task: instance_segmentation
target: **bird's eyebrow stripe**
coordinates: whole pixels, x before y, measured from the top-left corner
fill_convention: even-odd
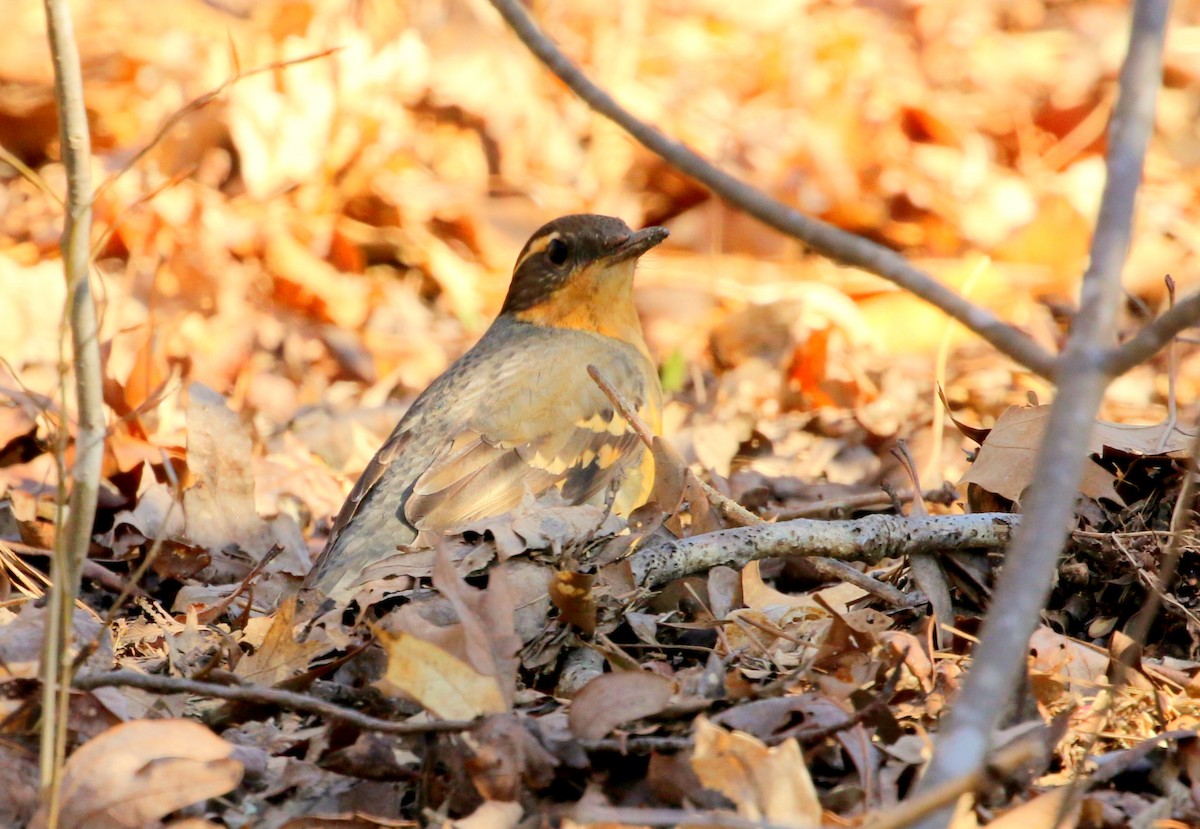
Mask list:
[[[555,231],[533,240],[531,240],[525,252],[518,260],[513,269],[514,273],[519,270],[524,263],[531,257],[544,251],[552,241],[561,238],[561,234]]]

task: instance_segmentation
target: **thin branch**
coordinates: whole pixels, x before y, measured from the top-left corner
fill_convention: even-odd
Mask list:
[[[1163,314],[1143,327],[1136,335],[1120,346],[1111,351],[1105,363],[1105,369],[1113,377],[1119,376],[1151,358],[1170,343],[1181,331],[1200,324],[1200,290],[1184,298]]]
[[[990,312],[964,299],[892,250],[805,215],[718,168],[692,150],[631,115],[566,57],[535,25],[518,0],[491,0],[492,4],[526,46],[551,71],[593,109],[619,125],[638,142],[733,205],[775,229],[801,241],[825,256],[883,277],[942,310],[1021,365],[1042,376],[1051,377],[1055,370],[1054,358],[1024,332],[998,319]]]
[[[1038,456],[1026,512],[1016,533],[957,704],[953,706],[935,744],[934,755],[918,787],[918,793],[930,792],[964,771],[980,768],[1004,707],[996,701],[1012,699],[1025,669],[1028,643],[1037,626],[1055,576],[1059,555],[1066,541],[1094,420],[1109,379],[1105,359],[1115,340],[1117,312],[1121,301],[1121,273],[1131,238],[1134,203],[1141,177],[1144,155],[1153,125],[1155,95],[1160,82],[1168,0],[1138,0],[1134,7],[1129,49],[1119,82],[1120,88],[1111,126],[1106,164],[1107,177],[1092,245],[1090,265],[1082,287],[1081,306],[1056,372],[1060,384]],[[923,829],[946,827],[952,812],[945,807],[918,824]]]
[[[327,720],[342,722],[367,730],[382,733],[406,735],[468,731],[475,723],[470,721],[397,722],[381,719],[304,694],[280,689],[249,685],[227,685],[174,677],[144,674],[129,670],[80,674],[73,681],[75,689],[92,690],[104,687],[131,687],[162,694],[184,693],[209,698],[216,698],[260,705],[267,705],[319,716]]]
[[[858,587],[878,599],[896,608],[909,608],[925,603],[925,598],[919,595],[910,596],[897,588],[858,570],[848,563],[825,557],[810,557],[807,563],[817,575],[831,581],[843,581]]]
[[[822,556],[841,561],[855,561],[873,565],[886,558],[906,556],[916,553],[944,553],[967,549],[1000,549],[1007,546],[1014,528],[1024,519],[1010,514],[982,513],[973,515],[931,516],[919,519],[901,516],[871,515],[858,520],[830,521],[804,519],[728,529],[668,542],[637,550],[628,559],[636,585],[652,587],[721,565],[740,567],[751,561],[772,557],[805,557]]]
[[[64,207],[62,199],[46,182],[36,171],[29,167],[18,157],[4,146],[0,144],[0,161],[9,165],[19,174],[60,207]]]
[[[41,783],[48,802],[47,826],[57,827],[59,811],[59,785],[66,744],[68,688],[63,678],[70,669],[69,656],[74,598],[78,593],[81,569],[89,548],[97,504],[106,429],[104,416],[96,309],[89,277],[92,189],[90,144],[79,57],[67,0],[44,0],[50,46],[55,74],[55,97],[58,110],[62,157],[67,176],[66,214],[61,246],[68,291],[65,319],[71,333],[77,420],[70,500],[64,526],[59,522],[51,573],[53,584],[43,656],[43,710],[40,767]],[[60,473],[60,506],[64,478]]]
[[[160,143],[170,131],[190,114],[203,108],[219,98],[227,89],[245,78],[320,59],[340,51],[340,46],[295,58],[271,63],[244,71],[238,70],[235,74],[210,91],[192,100],[169,116],[148,143],[132,156],[96,189],[94,200],[98,201],[120,178],[134,167]]]

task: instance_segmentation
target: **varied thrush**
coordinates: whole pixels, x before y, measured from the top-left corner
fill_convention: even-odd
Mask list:
[[[635,232],[619,219],[596,215],[569,215],[550,222],[534,233],[517,258],[511,284],[499,315],[478,343],[454,363],[417,398],[359,478],[337,516],[325,547],[304,585],[338,601],[350,598],[352,585],[366,566],[403,548],[427,547],[440,535],[473,520],[499,515],[519,505],[525,496],[557,489],[568,503],[603,503],[614,489],[613,511],[624,516],[646,500],[653,481],[653,457],[587,372],[593,364],[657,433],[661,423],[661,389],[632,300],[632,282],[637,259],[668,236],[666,228],[651,227]]]

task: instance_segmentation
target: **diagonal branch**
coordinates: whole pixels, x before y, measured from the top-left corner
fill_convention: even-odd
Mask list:
[[[892,250],[808,216],[773,199],[756,188],[719,169],[691,149],[631,115],[569,60],[534,24],[518,0],[491,0],[492,4],[527,47],[551,71],[593,109],[618,124],[638,142],[733,205],[783,233],[801,241],[825,256],[883,277],[945,312],[1009,357],[1041,376],[1052,377],[1055,370],[1054,358],[1025,333],[957,294]]]
[[[1024,672],[1028,643],[1037,626],[1055,576],[1059,555],[1066,541],[1094,418],[1110,378],[1106,363],[1116,337],[1117,315],[1122,295],[1121,273],[1130,243],[1135,199],[1141,180],[1145,151],[1152,131],[1156,92],[1161,80],[1168,0],[1138,0],[1134,7],[1129,46],[1119,82],[1119,94],[1112,117],[1106,163],[1107,177],[1091,249],[1091,262],[1082,287],[1081,307],[1056,370],[1059,386],[1039,452],[1026,512],[1016,533],[957,704],[953,706],[937,740],[934,755],[917,791],[926,793],[966,770],[979,769],[988,754],[990,741],[1004,708],[996,700],[1012,700]],[[921,821],[920,829],[941,829],[951,820],[949,806]]]

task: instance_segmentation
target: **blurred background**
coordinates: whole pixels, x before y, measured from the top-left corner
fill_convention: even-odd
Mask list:
[[[724,205],[587,108],[530,56],[484,0],[158,0],[80,0],[74,4],[98,185],[95,244],[111,436],[105,467],[107,508],[131,505],[150,480],[137,471],[185,456],[184,390],[193,381],[217,390],[253,429],[258,511],[292,513],[315,534],[410,399],[477,338],[500,306],[515,256],[531,230],[561,213],[598,212],[671,228],[671,240],[642,262],[638,302],[671,399],[665,428],[686,456],[727,491],[771,515],[812,499],[815,486],[873,487],[896,466],[886,449],[907,439],[928,488],[960,476],[968,448],[935,396],[939,382],[958,420],[987,427],[1008,404],[1050,399],[1053,391],[927,306],[873,276],[828,262]],[[920,0],[830,1],[537,0],[529,9],[546,32],[627,109],[785,203],[893,248],[1054,349],[1073,313],[1103,179],[1104,135],[1127,38],[1128,4],[1103,0]],[[36,406],[57,407],[64,289],[58,247],[63,180],[42,3],[6,0],[0,58],[0,386],[18,405],[4,406],[0,442],[8,451],[0,487],[46,494],[56,480],[52,455],[28,449],[51,436]],[[1127,284],[1126,333],[1166,306],[1168,273],[1182,291],[1196,288],[1200,230],[1200,2],[1174,3],[1164,76]],[[1163,356],[1114,384],[1103,416],[1139,424],[1165,418],[1169,360]],[[1200,353],[1183,342],[1174,374],[1180,405],[1196,407]]]

